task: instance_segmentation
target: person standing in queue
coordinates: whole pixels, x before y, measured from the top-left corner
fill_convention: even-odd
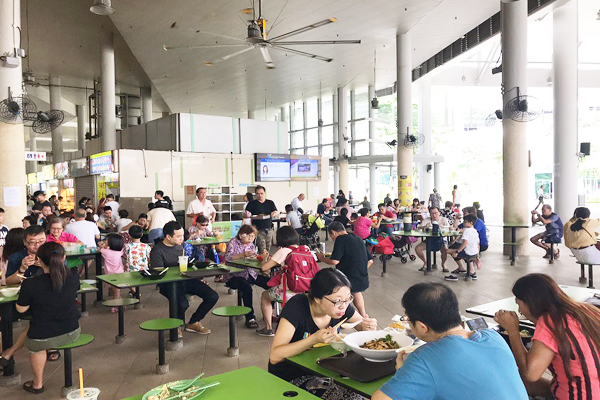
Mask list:
[[[204,318],[217,302],[219,298],[218,294],[204,282],[198,279],[189,279],[191,280],[181,281],[176,283],[177,311],[177,317],[185,322],[185,313],[189,305],[189,301],[185,295],[195,295],[199,297],[203,300],[191,317],[185,327],[186,331],[203,335],[207,335],[211,333],[210,329],[203,326],[200,321]],[[183,255],[184,230],[179,223],[174,220],[165,224],[163,228],[164,238],[162,241],[155,244],[150,253],[150,261],[151,269],[162,267],[174,267],[179,265],[179,256]],[[168,299],[172,288],[171,283],[158,284],[160,293]],[[182,333],[179,327],[179,337],[182,337]]]
[[[258,232],[257,239],[257,244],[259,255],[269,251],[272,243],[274,233],[272,219],[278,217],[278,211],[273,201],[266,199],[266,190],[263,186],[259,185],[255,189],[255,199],[249,202],[245,209],[253,216],[267,217],[263,219],[260,218],[252,219],[252,225],[254,225]]]

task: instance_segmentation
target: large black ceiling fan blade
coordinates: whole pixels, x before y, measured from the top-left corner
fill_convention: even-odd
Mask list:
[[[337,18],[328,18],[328,19],[303,27],[275,37],[270,39],[270,41],[275,41],[283,39],[314,29],[327,25],[331,23],[337,22]]]
[[[320,41],[297,41],[283,42],[279,41],[269,40],[271,43],[279,45],[322,45],[345,44],[361,44],[361,40],[342,40]]]
[[[201,45],[179,46],[169,46],[163,45],[163,50],[168,51],[168,50],[185,49],[194,49],[215,48],[225,48],[247,46],[244,44],[224,44],[222,45],[217,44],[213,45]]]
[[[300,51],[292,49],[279,46],[277,44],[273,44],[272,48],[278,50],[288,52],[294,54],[316,59],[327,62],[330,62],[334,59],[313,54]]]
[[[252,50],[255,48],[252,45],[247,48],[239,51],[225,56],[219,59],[212,61],[208,61],[204,63],[205,65],[210,66],[220,62],[225,61],[229,59],[237,56]]]
[[[244,39],[240,39],[239,37],[235,37],[221,34],[213,32],[200,30],[191,28],[185,28],[182,30],[191,31],[192,31],[198,34],[202,34],[207,35],[219,37],[231,40],[240,42],[244,42]]]

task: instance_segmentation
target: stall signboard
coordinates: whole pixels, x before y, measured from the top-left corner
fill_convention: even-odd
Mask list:
[[[54,165],[45,165],[43,166],[42,167],[42,172],[43,180],[46,181],[52,180],[55,179],[54,176]]]
[[[112,154],[111,150],[106,152],[100,153],[90,156],[90,174],[94,175],[96,174],[100,174],[109,172],[113,172],[114,169],[113,164]]]
[[[55,163],[55,175],[56,179],[63,179],[69,177],[69,165],[68,161],[64,161],[66,162]]]
[[[37,183],[42,183],[44,180],[43,172],[41,171],[40,171],[36,173],[37,177]]]
[[[35,173],[31,173],[27,174],[27,183],[31,185],[34,184],[38,183],[37,178],[37,173],[33,172]]]
[[[26,152],[25,153],[25,159],[28,161],[46,161],[46,152],[34,152],[28,151]]]
[[[242,221],[225,221],[223,222],[214,222],[212,225],[212,230],[215,235],[219,235],[228,238],[232,238],[236,236],[242,224]]]

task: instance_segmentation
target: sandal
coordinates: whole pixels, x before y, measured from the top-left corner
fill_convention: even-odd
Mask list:
[[[418,271],[422,272],[426,270],[426,267],[424,266],[420,268],[419,269]]]
[[[447,268],[443,267],[442,270],[442,272],[446,273],[451,271]]]
[[[33,387],[33,381],[28,381],[23,384],[23,389],[31,393],[36,394],[40,394],[44,392],[44,386],[40,387],[42,388],[37,389]]]
[[[51,361],[51,362],[59,360],[61,357],[61,353],[57,350],[48,350],[47,353],[47,361]]]

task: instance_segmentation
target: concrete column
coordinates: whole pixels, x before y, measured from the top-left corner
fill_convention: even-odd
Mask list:
[[[101,32],[101,105],[102,131],[101,135],[102,139],[102,147],[103,151],[115,150],[117,146],[116,130],[115,99],[115,86],[116,82],[115,77],[114,44],[114,34],[111,32]]]
[[[531,218],[528,201],[532,190],[528,190],[528,164],[527,123],[516,122],[507,117],[502,120],[503,128],[503,186],[504,208],[503,216],[504,222],[528,225]],[[501,2],[502,37],[501,35],[503,53],[502,58],[503,72],[502,76],[505,92],[503,96],[503,105],[517,95],[515,87],[520,87],[520,94],[527,94],[527,0],[509,1],[505,0]],[[519,254],[528,255],[528,247],[527,242],[528,231],[520,228],[517,232],[517,243],[524,244],[517,247]],[[508,239],[509,232],[505,232],[505,239]],[[510,249],[504,248],[505,255]]]
[[[77,145],[78,150],[85,152],[85,145],[86,147],[85,138],[85,109],[84,105],[76,105],[77,127]]]
[[[140,94],[142,106],[142,122],[147,123],[153,119],[152,112],[152,92],[151,87],[141,87],[140,90]]]
[[[317,130],[318,140],[318,146],[319,144],[318,150],[318,154],[322,156],[322,145],[323,141],[322,134],[322,128],[319,123],[318,126]],[[317,98],[317,113],[318,121],[322,121],[322,103],[321,98]]]
[[[403,144],[407,131],[412,135],[412,100],[411,96],[412,76],[412,51],[410,33],[400,34],[396,36],[397,58],[397,107],[398,129],[397,163],[398,185],[398,197],[402,205],[408,205],[412,202],[414,184],[413,179],[413,156],[412,149],[406,148]]]
[[[340,157],[339,158],[339,170],[340,168],[339,177],[339,189],[343,190],[347,197],[348,195],[349,188],[348,175],[349,174],[348,167],[348,157],[350,156],[349,152],[347,139],[349,134],[348,130],[347,103],[347,97],[344,88],[338,88],[337,92],[338,108],[337,106],[338,124],[338,144]]]
[[[369,143],[369,155],[373,157],[376,153],[376,143],[372,140],[376,139],[375,124],[373,120],[376,116],[376,110],[370,107],[370,101],[374,98],[375,94],[375,86],[369,86],[368,89],[369,113],[369,139],[372,139]],[[371,205],[374,209],[376,207],[379,201],[379,197],[377,188],[376,175],[376,165],[373,163],[369,163],[369,197]]]
[[[305,129],[308,127],[307,122],[307,103],[304,99],[303,104],[303,133],[302,131],[303,135],[304,155],[308,154],[308,148],[307,150],[308,142],[308,131]]]
[[[438,190],[439,193],[442,184],[441,173],[441,163],[439,162],[435,162],[434,165],[434,188],[435,186]]]
[[[169,112],[162,112],[161,117],[163,117],[163,118],[168,116],[170,115]]]
[[[419,133],[423,134],[425,138],[423,145],[419,147],[420,154],[427,155],[432,155],[431,114],[431,81],[425,78],[420,85],[419,98]],[[427,201],[434,188],[434,173],[432,163],[419,163],[419,183],[420,199]]]
[[[21,220],[26,213],[26,172],[24,127],[22,123],[12,124],[0,122],[0,174],[0,203],[5,211],[5,224],[10,228],[22,226]],[[1,52],[13,51],[14,45],[13,38],[20,38],[18,28],[21,26],[20,2],[11,0],[0,0],[0,46]],[[9,87],[12,92],[13,97],[21,96],[22,92],[21,86],[22,78],[22,66],[15,68],[0,67],[0,99],[8,98]],[[16,197],[16,205],[6,206],[4,195],[6,187],[20,191],[20,195]],[[17,385],[20,381],[20,374],[17,379],[10,383]],[[8,381],[0,379],[0,386]]]
[[[64,154],[63,145],[62,130],[61,126],[51,130],[53,163],[56,163],[64,161]],[[59,77],[51,76],[49,80],[50,82],[49,92],[50,102],[50,109],[62,110],[61,89],[61,81]]]
[[[281,107],[280,112],[281,117],[281,121],[286,123],[287,130],[288,132],[291,130],[289,124],[290,120],[289,115],[289,108],[287,107]]]
[[[578,81],[578,5],[577,0],[572,0],[553,11],[553,58],[554,80],[553,90],[554,106],[553,112],[554,128],[554,211],[565,221],[569,219],[578,205],[578,157]]]

